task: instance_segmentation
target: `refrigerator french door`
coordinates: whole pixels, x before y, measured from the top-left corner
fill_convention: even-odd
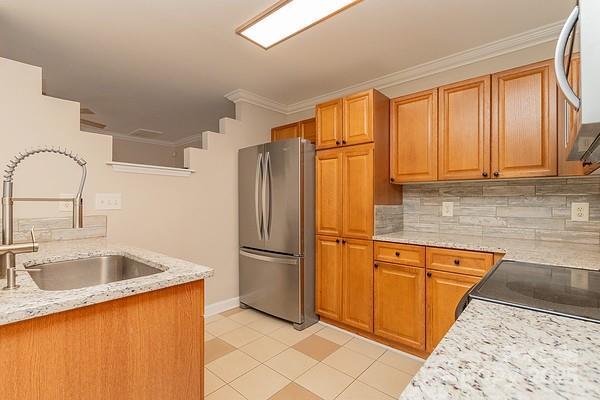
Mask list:
[[[302,329],[317,321],[314,311],[314,145],[297,138],[268,143],[239,150],[238,178],[239,182],[239,239],[240,301],[242,305],[254,308],[294,323],[297,329]]]

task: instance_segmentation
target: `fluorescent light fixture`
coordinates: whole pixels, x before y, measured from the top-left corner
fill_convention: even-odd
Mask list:
[[[237,29],[236,32],[254,43],[266,49],[287,39],[361,1],[362,0],[281,0]]]

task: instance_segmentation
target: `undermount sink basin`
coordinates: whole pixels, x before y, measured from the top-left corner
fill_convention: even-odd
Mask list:
[[[29,274],[39,288],[43,290],[53,291],[75,289],[131,279],[159,273],[163,271],[140,262],[120,255],[111,255],[43,264],[26,267]]]

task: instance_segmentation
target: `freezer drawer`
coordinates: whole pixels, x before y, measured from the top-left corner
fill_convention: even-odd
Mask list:
[[[288,256],[249,249],[240,249],[239,259],[240,289],[240,302],[251,307],[283,319],[299,324],[303,323],[303,307],[304,301],[303,297],[302,282],[304,263],[304,259],[300,257]]]

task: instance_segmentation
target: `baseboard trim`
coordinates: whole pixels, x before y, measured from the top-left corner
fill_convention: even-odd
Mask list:
[[[235,297],[218,302],[210,304],[205,306],[205,315],[206,317],[218,314],[225,311],[238,307],[239,307],[239,297]]]

